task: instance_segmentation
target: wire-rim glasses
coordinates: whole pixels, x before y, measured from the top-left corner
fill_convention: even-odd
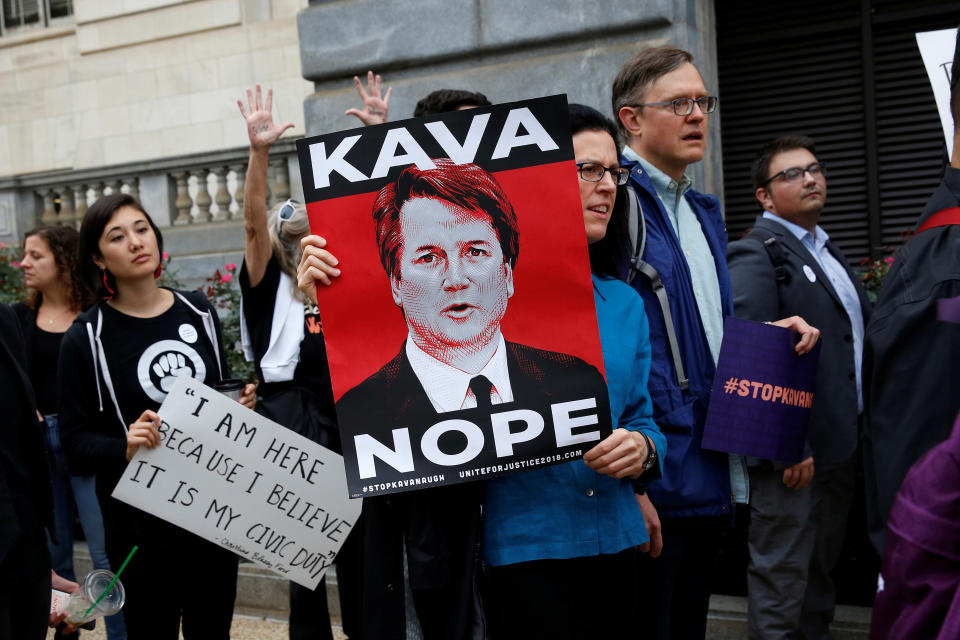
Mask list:
[[[642,103],[633,106],[644,107],[663,107],[672,105],[675,115],[680,116],[689,116],[693,111],[693,106],[696,102],[703,114],[709,114],[715,111],[718,105],[719,98],[716,96],[706,96],[695,99],[688,97],[683,97],[668,101],[649,103]]]

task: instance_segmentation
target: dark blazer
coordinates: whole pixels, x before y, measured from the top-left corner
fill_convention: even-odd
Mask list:
[[[783,249],[787,280],[778,285],[772,259],[760,240],[749,237],[729,244],[727,257],[734,295],[735,316],[758,321],[770,321],[794,315],[802,316],[808,323],[821,331],[821,349],[807,438],[807,455],[813,455],[816,464],[834,464],[847,460],[856,450],[858,439],[858,409],[853,339],[850,320],[828,277],[807,249],[785,226],[759,216],[753,228],[771,233]],[[829,241],[826,248],[845,268],[858,293],[865,326],[868,319],[871,306],[859,279],[847,266],[847,258]],[[807,265],[817,277],[812,283],[803,271]]]
[[[483,619],[478,614],[479,545],[480,521],[484,486],[481,481],[365,498],[361,522],[361,576],[360,611],[377,613],[362,616],[359,639],[400,640],[404,638],[404,605],[402,540],[406,540],[409,580],[425,640],[468,640],[483,632]],[[391,430],[399,426],[414,427],[424,424],[424,417],[437,415],[401,347],[400,353],[373,375],[343,395],[336,406],[341,425],[352,422],[347,416],[362,416],[369,433],[388,443]],[[594,384],[605,384],[598,369],[575,357],[507,342],[508,371],[516,403],[568,400]],[[345,456],[355,455],[352,434],[342,433]],[[598,400],[598,415],[609,416],[609,404],[605,391]]]
[[[26,369],[26,359],[23,347],[23,339],[17,318],[10,307],[0,304],[0,379],[12,386],[4,389],[3,407],[0,411],[0,522],[0,578],[10,577],[11,570],[19,579],[24,573],[33,574],[42,571],[49,573],[49,559],[47,555],[44,528],[52,531],[52,491],[42,431],[37,419],[32,389]]]

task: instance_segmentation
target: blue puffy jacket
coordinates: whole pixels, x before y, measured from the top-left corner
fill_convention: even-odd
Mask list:
[[[649,388],[654,407],[654,419],[668,440],[668,452],[663,468],[663,477],[649,486],[649,493],[661,517],[684,517],[731,514],[732,503],[728,458],[727,454],[702,449],[700,445],[715,371],[715,367],[695,300],[689,268],[677,236],[652,183],[638,163],[621,158],[621,165],[631,169],[629,186],[637,195],[646,220],[646,245],[642,258],[657,270],[667,292],[682,360],[689,382],[689,390],[680,390],[667,337],[664,318],[659,302],[645,276],[639,273],[631,283],[643,298],[648,319],[652,354]],[[690,189],[684,195],[699,220],[715,261],[724,316],[732,315],[733,309],[730,281],[726,263],[727,238],[719,199]]]

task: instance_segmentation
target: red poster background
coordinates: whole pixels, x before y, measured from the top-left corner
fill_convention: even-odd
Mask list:
[[[574,355],[604,372],[575,164],[573,160],[493,173],[513,205],[518,218],[520,251],[514,273],[515,291],[500,327],[506,340],[546,350]],[[318,297],[335,399],[371,375],[397,354],[408,332],[400,311],[393,303],[388,279],[378,257],[371,208],[378,192],[367,193],[307,204],[311,231],[327,239],[327,249],[338,258],[342,274],[331,287],[319,286]]]

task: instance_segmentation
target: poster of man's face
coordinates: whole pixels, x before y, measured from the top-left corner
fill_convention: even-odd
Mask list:
[[[394,303],[401,309],[412,340],[426,353],[451,366],[489,350],[499,332],[500,324],[514,290],[512,270],[517,256],[518,234],[516,216],[494,177],[476,165],[457,165],[448,159],[435,159],[436,168],[424,171],[410,166],[395,184],[390,184],[381,191],[373,212],[383,262],[389,277]],[[478,205],[482,201],[487,205],[486,210]]]
[[[312,232],[322,235],[341,262],[342,275],[330,290],[318,291],[351,496],[365,496],[465,482],[576,459],[611,430],[576,175],[563,97],[552,97],[378,126],[303,140],[298,143]]]

